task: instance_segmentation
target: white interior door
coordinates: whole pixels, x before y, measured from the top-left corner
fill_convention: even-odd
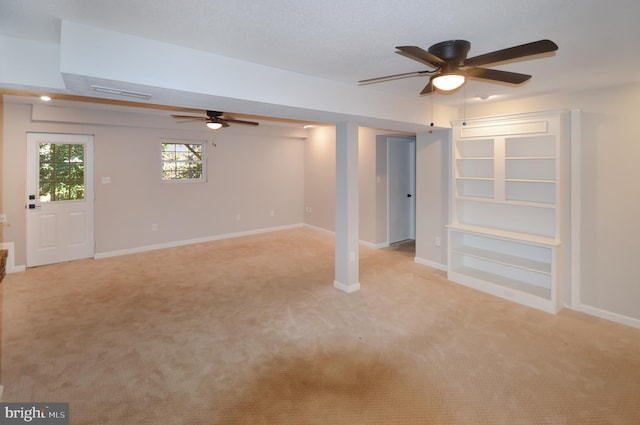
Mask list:
[[[32,267],[42,265],[93,257],[94,253],[93,205],[93,136],[89,135],[34,133],[27,133],[27,266]]]
[[[389,223],[388,230],[390,244],[401,241],[415,238],[415,139],[388,137],[388,197],[389,201],[388,210]]]

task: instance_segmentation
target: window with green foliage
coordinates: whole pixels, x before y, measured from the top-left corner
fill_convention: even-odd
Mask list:
[[[205,181],[205,168],[204,166],[205,142],[182,141],[170,140],[162,140],[161,146],[162,162],[162,181],[177,181],[200,182]]]
[[[84,199],[85,191],[84,171],[85,146],[81,144],[39,143],[39,202],[47,202],[80,200]]]

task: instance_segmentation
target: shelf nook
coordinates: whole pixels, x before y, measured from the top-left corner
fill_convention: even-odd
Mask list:
[[[565,198],[563,176],[567,167],[564,163],[568,156],[564,153],[568,115],[563,112],[548,112],[473,119],[453,123],[452,165],[451,222],[448,228],[448,276],[449,280],[555,314],[562,306],[562,268],[559,263],[567,246],[562,242],[568,240],[564,230]]]

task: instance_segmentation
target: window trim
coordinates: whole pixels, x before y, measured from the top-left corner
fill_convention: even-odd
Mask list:
[[[199,183],[203,183],[207,182],[207,140],[178,139],[166,138],[161,138],[159,146],[160,172],[160,179],[161,183],[166,184]],[[163,168],[164,164],[170,162],[164,160],[162,156],[163,152],[162,148],[164,144],[201,145],[202,147],[201,151],[202,155],[200,162],[202,170],[202,175],[198,178],[190,178],[168,179],[164,178]]]

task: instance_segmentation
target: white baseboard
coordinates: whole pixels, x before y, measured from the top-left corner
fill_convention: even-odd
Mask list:
[[[26,270],[26,265],[15,266],[15,249],[14,242],[5,242],[0,244],[0,248],[8,251],[8,255],[6,261],[6,265],[5,267],[6,273],[11,273],[22,272]]]
[[[374,243],[363,241],[362,240],[358,242],[363,246],[373,249],[381,249],[386,248],[390,246],[387,242],[379,243]]]
[[[334,231],[323,228],[305,223],[302,225],[306,228],[319,232],[329,234],[335,236],[335,232]]]
[[[442,264],[438,263],[428,260],[415,257],[414,260],[417,263],[423,265],[440,270],[447,272],[447,266]]]
[[[380,249],[385,248],[390,246],[388,242],[376,243],[369,242],[361,240],[359,242],[360,245],[373,249]],[[304,223],[304,227],[309,229],[323,233],[329,234],[335,237],[335,232],[330,230]]]
[[[293,224],[295,225],[290,225],[259,229],[241,232],[210,236],[199,238],[178,241],[151,245],[121,250],[98,253],[94,255],[94,259],[99,259],[144,252],[182,246],[219,240],[248,236],[303,227],[303,224]]]
[[[349,285],[346,285],[340,282],[336,281],[334,281],[334,287],[346,293],[352,293],[356,292],[361,289],[360,288],[360,282]]]
[[[587,314],[605,319],[614,322],[640,329],[640,319],[638,319],[612,312],[587,305],[581,304],[577,310]]]

